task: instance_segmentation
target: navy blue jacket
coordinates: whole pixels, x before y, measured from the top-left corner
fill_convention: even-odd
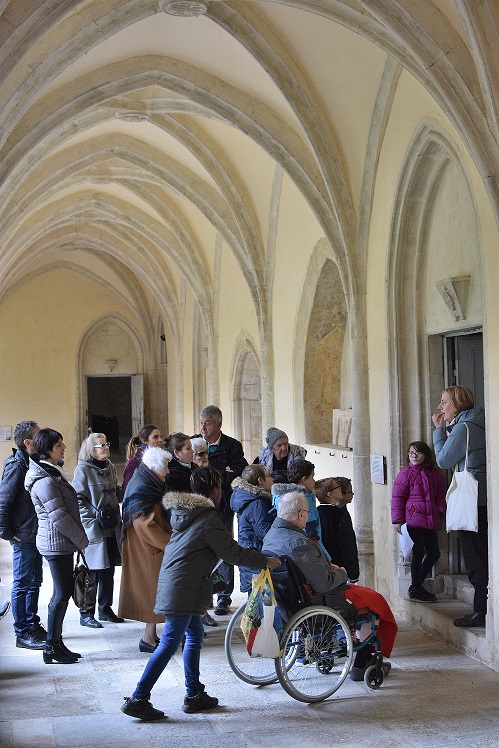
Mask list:
[[[238,514],[238,544],[243,547],[255,549],[261,551],[263,540],[276,516],[276,512],[272,505],[271,493],[251,484],[241,478],[236,478],[232,483],[233,490],[230,502],[231,509]],[[259,570],[240,566],[240,588],[243,593],[252,589],[252,575]]]

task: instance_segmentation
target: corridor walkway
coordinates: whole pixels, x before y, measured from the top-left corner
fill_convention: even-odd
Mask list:
[[[69,647],[85,655],[78,665],[43,665],[41,653],[15,648],[10,612],[0,623],[0,748],[257,748],[329,748],[346,745],[350,748],[447,748],[453,746],[488,748],[499,746],[499,675],[401,622],[392,661],[392,674],[379,691],[371,692],[362,684],[347,681],[333,698],[314,707],[294,701],[277,685],[260,689],[244,684],[231,673],[223,652],[224,629],[228,616],[219,627],[208,631],[202,655],[202,676],[209,693],[218,696],[221,706],[209,714],[187,715],[180,710],[184,693],[181,659],[177,654],[154,691],[152,702],[170,717],[167,721],[145,724],[125,716],[119,710],[124,696],[130,695],[148,658],[137,651],[142,625],[131,621],[119,625],[106,623],[100,631],[80,627],[77,610],[71,603],[65,625],[65,638]],[[10,546],[0,540],[0,576],[10,590]],[[44,620],[52,586],[48,568],[42,590],[41,614]]]

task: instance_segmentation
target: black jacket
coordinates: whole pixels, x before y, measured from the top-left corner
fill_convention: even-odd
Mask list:
[[[216,451],[209,451],[209,461],[210,465],[219,471],[222,477],[222,500],[220,506],[220,510],[224,518],[226,528],[232,531],[233,519],[234,513],[230,506],[230,500],[232,492],[231,482],[237,477],[240,477],[244,469],[249,464],[244,456],[242,445],[239,441],[222,433]],[[225,470],[229,467],[230,471]]]
[[[359,578],[359,564],[358,551],[355,532],[353,528],[351,517],[347,509],[328,504],[319,504],[318,509],[322,533],[322,542],[331,557],[331,562],[346,569],[350,582],[357,582]]]
[[[172,491],[184,493],[191,493],[190,477],[192,472],[196,467],[192,462],[190,467],[187,467],[181,463],[174,457],[170,462],[168,466],[169,472],[166,476],[165,481],[166,491]]]
[[[38,525],[35,509],[29,493],[25,488],[24,484],[29,462],[29,456],[21,449],[13,449],[13,455],[6,459],[0,484],[0,537],[5,540],[10,540],[16,537],[25,542],[35,543]]]

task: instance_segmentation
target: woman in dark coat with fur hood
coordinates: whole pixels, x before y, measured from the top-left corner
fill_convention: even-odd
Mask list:
[[[204,630],[201,618],[213,598],[211,576],[220,559],[234,565],[244,564],[259,569],[268,566],[273,569],[279,565],[280,559],[267,557],[258,551],[240,547],[225,528],[223,520],[217,508],[221,498],[221,476],[213,467],[199,469],[193,473],[191,484],[194,491],[202,489],[205,495],[170,492],[164,496],[163,507],[171,513],[172,536],[165,550],[159,578],[155,614],[167,616],[159,645],[151,656],[132,697],[126,699],[121,709],[125,714],[147,721],[164,718],[164,713],[154,708],[149,701],[151,691],[185,636],[183,655],[186,691],[182,711],[192,713],[212,709],[218,705],[218,700],[205,692],[199,673],[200,653],[204,637]]]
[[[243,472],[241,477],[236,478],[232,483],[233,490],[230,502],[231,508],[238,516],[238,543],[243,547],[261,550],[264,538],[271,526],[276,516],[276,512],[272,505],[272,497],[270,491],[273,484],[273,479],[268,468],[263,465],[254,464],[246,467]],[[240,588],[242,592],[252,591],[252,577],[258,570],[240,566]]]

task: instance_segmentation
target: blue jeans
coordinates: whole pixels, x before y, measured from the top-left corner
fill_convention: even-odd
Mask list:
[[[37,627],[40,622],[38,614],[38,606],[39,592],[42,581],[42,566],[43,560],[34,543],[22,541],[10,540],[13,551],[13,579],[11,593],[11,603],[14,622],[14,629],[17,637]]]
[[[200,653],[204,637],[204,630],[200,615],[173,615],[167,617],[160,641],[156,650],[152,653],[142,676],[133,694],[134,699],[149,699],[153,687],[176,652],[182,640],[184,633],[186,638],[183,654],[184,673],[187,696],[194,696],[205,688],[200,682],[199,673]]]

